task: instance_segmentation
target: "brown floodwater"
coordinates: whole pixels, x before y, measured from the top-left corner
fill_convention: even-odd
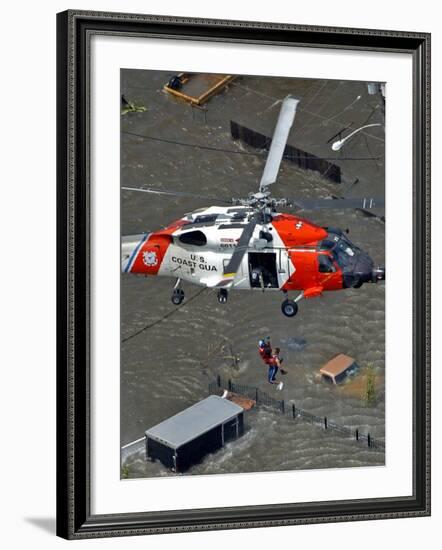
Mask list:
[[[218,375],[255,387],[315,414],[383,440],[385,433],[385,283],[335,292],[299,304],[299,314],[291,319],[281,314],[282,293],[275,291],[232,292],[226,305],[217,303],[216,292],[184,283],[186,302],[177,310],[170,300],[174,280],[121,274],[121,446],[142,437],[145,430],[207,396],[209,383]],[[367,123],[384,123],[382,96],[369,96],[366,83],[244,76],[208,102],[206,114],[172,98],[161,89],[173,73],[125,70],[121,71],[121,88],[126,98],[145,106],[147,111],[127,114],[121,117],[121,186],[150,187],[208,194],[223,198],[242,197],[257,189],[266,157],[205,150],[168,142],[172,141],[207,146],[218,149],[257,152],[230,138],[230,119],[271,136],[279,110],[279,101],[289,93],[301,100],[288,143],[341,165],[345,182],[359,181],[347,194],[351,196],[384,196],[384,136],[382,127],[373,127],[353,137],[338,154],[326,140],[351,123],[355,129]],[[260,407],[248,413],[246,434],[193,467],[188,474],[200,474],[384,465],[384,453],[315,426]],[[121,234],[125,235],[158,230],[191,210],[212,205],[198,198],[160,196],[121,191]],[[385,265],[385,224],[354,210],[321,210],[301,214],[319,225],[349,229],[351,241],[369,253],[378,265]],[[277,183],[271,187],[274,196],[319,198],[342,192],[346,184],[335,184],[319,174],[283,161]],[[288,374],[284,376],[284,390],[279,393],[267,383],[266,370],[257,353],[257,340],[268,335],[281,348]],[[318,375],[319,368],[336,353],[345,353],[355,358],[361,369],[343,386],[328,385]],[[146,462],[141,445],[125,450],[122,461],[130,478],[173,475],[158,463]],[[369,366],[375,377],[375,399],[370,405],[363,400]],[[235,366],[230,358],[232,349],[240,362]]]

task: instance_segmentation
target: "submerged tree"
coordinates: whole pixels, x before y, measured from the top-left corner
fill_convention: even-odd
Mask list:
[[[230,341],[226,337],[222,336],[221,339],[222,339],[221,343],[213,343],[209,342],[207,346],[206,356],[200,359],[204,374],[208,372],[215,359],[222,359],[228,362],[230,368],[238,370],[240,359],[238,355],[236,354]]]

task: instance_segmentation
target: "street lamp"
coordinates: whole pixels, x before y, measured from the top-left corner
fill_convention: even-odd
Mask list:
[[[371,124],[363,126],[355,130],[349,134],[349,135],[342,139],[335,141],[332,145],[332,150],[337,151],[339,151],[347,140],[363,129],[376,126],[382,126],[382,124],[378,123],[373,123],[375,124]]]

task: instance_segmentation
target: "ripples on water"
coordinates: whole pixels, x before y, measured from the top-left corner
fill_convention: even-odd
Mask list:
[[[236,381],[254,386],[316,414],[383,439],[385,432],[384,382],[385,366],[385,345],[384,284],[327,294],[311,301],[301,301],[298,315],[291,320],[280,313],[281,294],[277,292],[237,292],[230,295],[227,307],[218,303],[214,292],[207,290],[169,318],[123,343],[121,347],[121,445],[142,437],[145,430],[207,396],[208,384],[219,373]],[[259,408],[248,415],[246,434],[192,468],[189,473],[202,474],[377,465],[384,463],[384,454],[311,425]],[[237,150],[243,146],[231,141],[229,126],[230,118],[270,133],[278,112],[270,100],[236,86],[208,103],[207,126],[201,113],[174,101],[160,90],[171,74],[123,70],[122,90],[128,98],[146,104],[147,112],[122,117],[122,129],[141,134]],[[209,152],[145,140],[122,134],[122,185],[193,191],[224,197],[245,196],[257,187],[264,161],[258,157]],[[238,81],[279,99],[289,93],[302,98],[306,110],[329,116],[338,113],[358,95],[364,96],[356,106],[339,116],[336,123],[299,110],[289,142],[314,154],[333,156],[325,141],[342,126],[367,117],[376,105],[375,98],[366,96],[364,84],[315,81],[278,79],[260,79],[249,77]],[[139,277],[123,274],[121,281],[121,340],[159,319],[173,308],[170,299],[172,280]],[[208,205],[205,201],[186,198],[169,198],[122,192],[122,235],[156,230],[196,208]],[[350,239],[370,253],[378,264],[384,264],[385,227],[379,221],[365,217],[354,211],[326,211],[302,213],[318,224],[350,229]],[[356,378],[340,388],[326,384],[318,376],[319,367],[337,353],[348,353],[361,365],[360,377],[370,363],[374,367],[378,383],[376,403],[371,406],[364,406]],[[317,174],[283,162],[280,176],[272,191],[275,196],[321,197],[337,190],[335,186]],[[266,369],[257,354],[257,341],[269,334],[273,344],[281,347],[288,373],[284,378],[284,391],[278,392],[266,382]],[[345,164],[344,174],[349,180],[360,177],[357,194],[383,194],[383,161],[362,161]],[[131,477],[172,475],[157,463],[145,462],[143,453],[137,453],[127,460]],[[241,361],[236,369],[223,357],[227,352],[213,353],[213,348],[222,346],[225,338]],[[362,138],[345,151],[349,156],[368,156],[367,146]],[[371,154],[383,156],[383,143],[370,142]],[[200,288],[185,284],[186,297],[190,298]]]

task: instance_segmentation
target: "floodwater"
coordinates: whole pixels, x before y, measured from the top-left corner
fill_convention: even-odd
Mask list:
[[[218,304],[215,292],[185,283],[186,302],[178,309],[169,301],[174,280],[121,274],[121,446],[140,438],[145,430],[207,396],[209,383],[219,374],[234,381],[258,387],[274,397],[345,426],[358,429],[382,440],[385,434],[385,283],[364,285],[359,289],[348,289],[299,303],[299,315],[290,319],[281,314],[282,293],[275,291],[231,292],[227,304]],[[283,197],[318,198],[340,193],[350,196],[384,196],[384,128],[371,127],[350,139],[340,152],[333,152],[327,140],[351,123],[353,129],[372,123],[384,123],[383,102],[380,94],[369,96],[366,83],[245,76],[207,103],[207,112],[192,108],[168,96],[162,89],[173,73],[122,70],[121,90],[127,99],[146,106],[146,112],[125,114],[121,120],[121,185],[201,193],[222,198],[243,197],[258,187],[266,156],[234,154],[226,151],[257,151],[231,139],[230,119],[271,136],[279,112],[280,100],[289,94],[301,99],[288,143],[341,165],[346,183],[334,184],[318,173],[301,169],[285,160],[271,194]],[[259,407],[246,415],[247,433],[239,440],[233,441],[189,470],[188,474],[203,474],[384,465],[384,453],[302,421]],[[187,212],[212,204],[198,198],[172,197],[121,191],[121,234],[126,235],[158,230]],[[376,264],[385,265],[385,224],[354,210],[328,210],[300,213],[319,225],[349,229],[349,238],[372,256]],[[257,354],[258,339],[270,335],[273,345],[281,347],[287,373],[283,378],[285,387],[280,393],[266,382],[266,368]],[[339,387],[327,384],[318,377],[318,369],[337,352],[353,356],[362,369],[351,381]],[[131,477],[174,476],[159,463],[145,462],[143,451],[124,454],[125,473]],[[367,405],[362,398],[369,366],[376,375],[375,403]],[[171,141],[225,150],[211,150],[184,146]],[[348,191],[346,185],[358,178],[359,182]],[[236,366],[230,355],[240,358]]]

